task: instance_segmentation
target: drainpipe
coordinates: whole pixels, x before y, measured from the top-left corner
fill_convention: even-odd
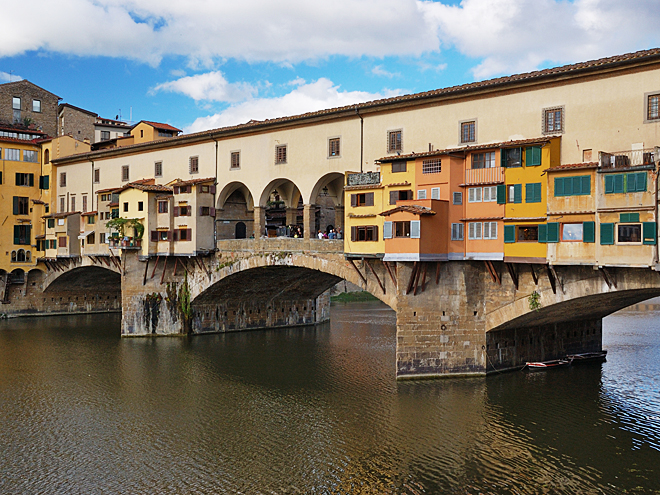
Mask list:
[[[216,198],[218,186],[218,140],[214,138],[215,144],[215,191],[213,196],[214,210],[216,206]],[[213,221],[214,241],[214,250],[217,250],[217,223],[214,215]]]
[[[659,258],[658,233],[658,176],[660,165],[660,147],[655,147],[654,152],[654,161],[656,165],[655,172],[656,172],[654,192],[655,219],[656,227],[656,237],[654,247],[654,270],[659,262]]]
[[[359,114],[359,109],[356,105],[355,110],[356,115],[360,118],[360,169],[360,173],[364,172],[363,171],[363,161],[364,163],[363,156],[363,128],[364,124],[363,117]]]
[[[90,211],[95,211],[94,204],[94,161],[90,159],[91,165],[91,207]]]

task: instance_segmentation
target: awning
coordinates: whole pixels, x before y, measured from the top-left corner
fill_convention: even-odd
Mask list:
[[[95,231],[93,229],[92,231],[81,233],[78,237],[78,239],[82,239],[84,240],[87,236],[95,233]]]

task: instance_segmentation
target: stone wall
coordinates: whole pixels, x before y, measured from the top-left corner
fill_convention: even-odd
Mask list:
[[[236,225],[240,222],[244,222],[246,229],[246,238],[248,238],[253,234],[254,212],[247,209],[247,205],[240,191],[236,191],[226,201],[223,208],[216,210],[216,225],[217,239],[235,239],[236,229]]]
[[[57,136],[57,117],[58,97],[26,80],[23,80],[4,84],[0,84],[0,123],[12,125],[17,122],[15,117],[19,117],[17,123],[24,124],[27,118],[38,129],[40,129],[52,137]],[[21,98],[21,110],[15,113],[13,107],[13,97],[17,97]],[[33,100],[39,100],[41,103],[41,112],[33,112]]]
[[[96,120],[96,115],[67,105],[61,105],[59,108],[58,131],[58,135],[69,135],[75,139],[81,141],[86,141],[90,143],[95,143],[95,129],[94,124]]]

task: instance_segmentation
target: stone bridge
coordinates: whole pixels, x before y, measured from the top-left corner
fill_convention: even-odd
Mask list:
[[[495,370],[514,369],[531,360],[548,360],[576,352],[601,349],[603,317],[626,306],[660,295],[660,272],[641,268],[508,264],[501,262],[463,261],[416,263],[406,262],[386,263],[378,259],[346,259],[342,241],[280,238],[219,241],[217,253],[194,257],[153,257],[141,260],[136,251],[126,248],[115,261],[84,259],[43,272],[31,271],[22,289],[20,307],[11,302],[5,304],[5,313],[60,313],[122,310],[122,336],[199,334],[318,324],[329,319],[329,298],[326,290],[345,279],[374,295],[397,312],[397,377],[484,375]]]

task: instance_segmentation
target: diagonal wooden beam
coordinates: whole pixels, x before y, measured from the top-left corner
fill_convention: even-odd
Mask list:
[[[160,285],[162,285],[166,271],[169,258],[165,256],[165,260],[163,270],[160,281]]]
[[[600,267],[598,271],[601,275],[608,286],[610,289],[613,285],[616,290],[617,286],[616,282],[608,270],[604,267]]]
[[[533,264],[529,264],[530,268],[533,280],[534,280],[535,285],[538,285],[538,276],[535,271]]]
[[[486,260],[485,263],[488,271],[491,276],[492,280],[499,285],[501,285],[501,279],[493,264],[491,260]]]
[[[440,262],[436,262],[436,280],[435,278],[436,285],[439,285],[440,275],[440,266],[441,266]]]
[[[426,279],[428,263],[423,263],[423,272],[422,279],[421,292],[424,292],[426,283]]]
[[[515,271],[515,268],[512,263],[505,263],[506,266],[515,288],[517,291],[519,287],[519,283],[518,276]]]
[[[143,277],[143,286],[146,285],[147,276],[148,272],[149,262],[149,258],[147,258],[145,265],[145,269]]]
[[[414,262],[413,268],[412,269],[410,278],[409,282],[407,286],[406,294],[408,294],[412,291],[415,279],[416,274],[418,269],[418,262]]]
[[[385,261],[383,261],[383,263],[385,266],[395,288],[395,289],[398,288],[398,284],[396,279],[389,265],[389,262]]]
[[[365,263],[372,273],[376,279],[378,284],[380,287],[384,295],[386,292],[385,288],[383,284],[384,283],[381,283],[380,279],[373,268],[369,262],[369,260],[365,259]]]
[[[175,256],[175,263],[174,267],[173,276],[176,277],[177,268],[178,264],[178,257]]]
[[[159,258],[161,257],[157,255],[156,263],[155,264],[150,278],[153,279],[155,274],[155,272],[159,263]]]
[[[556,281],[553,269],[552,271],[550,265],[546,265],[548,278],[552,289],[554,294],[556,294]]]
[[[353,260],[354,259],[349,258],[348,260],[351,265],[358,274],[361,279],[366,286],[367,282],[366,277],[362,275],[362,274],[355,264]]]
[[[557,273],[554,266],[553,265],[549,265],[552,272],[563,294],[564,293],[565,293],[564,287],[562,282]]]
[[[414,286],[413,295],[416,295],[417,293],[418,285],[421,272],[421,263],[420,263],[417,268],[417,272],[415,278]]]

